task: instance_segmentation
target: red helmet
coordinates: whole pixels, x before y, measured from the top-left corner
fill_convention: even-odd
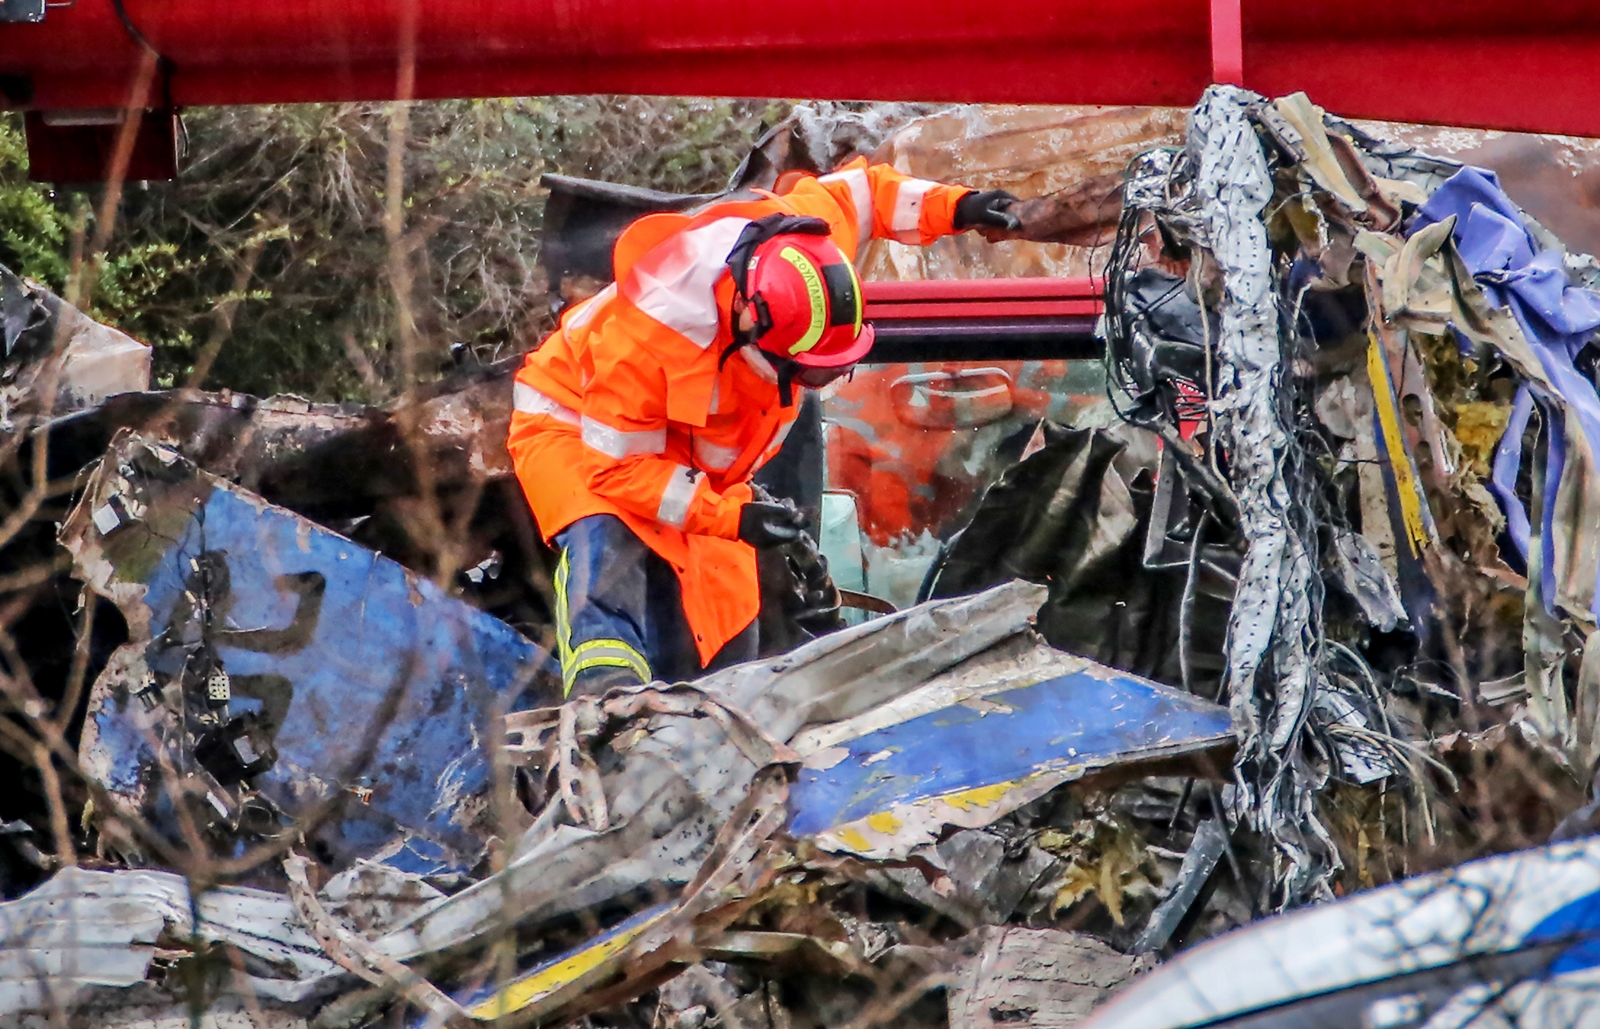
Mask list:
[[[808,368],[839,368],[857,363],[871,348],[875,336],[871,325],[863,325],[863,301],[860,281],[854,268],[826,234],[826,224],[819,219],[790,217],[783,223],[770,226],[781,230],[755,242],[743,267],[735,267],[735,279],[740,291],[753,307],[757,323],[756,342],[761,350]]]

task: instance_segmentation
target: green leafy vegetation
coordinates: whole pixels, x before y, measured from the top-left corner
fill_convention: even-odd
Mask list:
[[[544,199],[537,180],[548,171],[684,192],[720,189],[762,128],[787,114],[787,104],[765,101],[592,96],[434,102],[410,105],[399,137],[389,104],[306,105],[197,109],[184,114],[189,149],[177,181],[128,184],[105,254],[95,263],[88,310],[153,345],[158,386],[188,385],[202,367],[204,385],[259,393],[292,392],[316,399],[379,399],[402,382],[401,317],[414,327],[414,373],[424,378],[444,368],[450,345],[459,340],[487,358],[527,347],[550,325],[547,279],[537,264]],[[75,225],[92,235],[99,194],[28,184],[20,118],[0,120],[0,261],[59,290],[66,284]],[[399,224],[389,220],[390,138],[401,139]]]
[[[0,116],[0,262],[20,274],[44,283],[58,290],[64,288],[68,267],[66,253],[68,226],[62,206],[48,187],[27,182],[27,155],[20,115]]]

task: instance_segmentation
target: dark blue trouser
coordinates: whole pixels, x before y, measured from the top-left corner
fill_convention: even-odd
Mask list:
[[[579,519],[554,537],[561,554],[555,574],[557,649],[565,693],[599,693],[618,684],[685,681],[704,671],[683,610],[679,582],[670,565],[646,546],[618,517],[602,514]],[[719,651],[709,667],[720,667],[757,657],[755,622]]]

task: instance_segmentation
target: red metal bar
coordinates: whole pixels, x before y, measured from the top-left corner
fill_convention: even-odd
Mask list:
[[[1102,295],[1102,286],[1098,280],[1085,277],[1064,278],[1044,277],[1025,277],[1021,278],[909,281],[868,281],[863,283],[864,298],[867,304],[1007,300],[1037,299],[1090,300],[1098,303]]]
[[[1213,82],[1240,86],[1244,85],[1243,60],[1243,30],[1241,0],[1210,0],[1211,73]]]
[[[279,0],[124,0],[127,17],[165,60],[162,90],[178,105],[379,99],[395,96],[407,18],[414,26],[416,99],[590,92],[996,102],[1190,105],[1210,81],[1237,81],[1268,96],[1304,89],[1322,106],[1346,116],[1600,136],[1600,5],[1591,0],[1242,0],[1016,0],[1001,18],[979,0],[923,0],[918,4],[809,0],[803,10],[739,0]],[[116,107],[125,102],[143,52],[105,0],[50,7],[42,24],[0,24],[0,102],[42,110]]]
[[[1024,299],[997,299],[985,301],[928,302],[911,304],[891,304],[867,302],[864,316],[869,320],[908,319],[1047,318],[1074,316],[1097,316],[1104,306],[1097,300],[1044,301]]]
[[[178,105],[383,99],[395,96],[405,19],[414,18],[415,98],[602,92],[861,99],[985,100],[1189,104],[1206,82],[1206,0],[1125,0],[1111,9],[1087,0],[1015,0],[1002,20],[977,0],[927,0],[913,8],[901,3],[862,4],[854,0],[810,0],[803,9],[737,0],[286,0],[256,4],[237,0],[123,0],[128,18],[171,66],[171,94]],[[50,8],[43,24],[0,24],[0,76],[30,79],[34,105],[45,108],[107,107],[119,104],[140,51],[106,0]]]
[[[962,321],[1004,319],[1096,318],[1103,308],[1100,285],[1087,277],[1071,278],[1030,277],[1024,278],[914,281],[870,281],[863,283],[866,317],[878,323],[893,321]]]

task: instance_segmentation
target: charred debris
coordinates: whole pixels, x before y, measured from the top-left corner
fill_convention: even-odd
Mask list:
[[[1441,1013],[1581,1025],[1600,891],[1590,780],[1600,753],[1600,405],[1591,338],[1600,321],[1600,269],[1517,208],[1491,174],[1374,137],[1296,95],[1275,100],[1216,86],[1189,115],[1185,139],[1140,153],[1127,167],[1105,270],[1104,364],[1110,410],[1072,425],[1041,420],[937,554],[915,607],[853,597],[880,615],[818,634],[785,622],[786,598],[821,566],[813,549],[763,569],[768,650],[759,661],[704,677],[563,702],[549,668],[549,563],[503,454],[511,362],[476,368],[382,408],[148,388],[148,351],[32,284],[0,272],[0,512],[0,775],[0,1024],[30,1026],[600,1026],[1185,1026],[1216,1023],[1420,1025]],[[787,128],[765,141],[740,175],[773,177],[811,151]],[[817,477],[796,463],[767,485],[806,504]],[[1060,195],[1037,237],[1106,200]],[[604,188],[567,186],[587,203],[616,200]],[[680,201],[630,193],[635,209]]]

